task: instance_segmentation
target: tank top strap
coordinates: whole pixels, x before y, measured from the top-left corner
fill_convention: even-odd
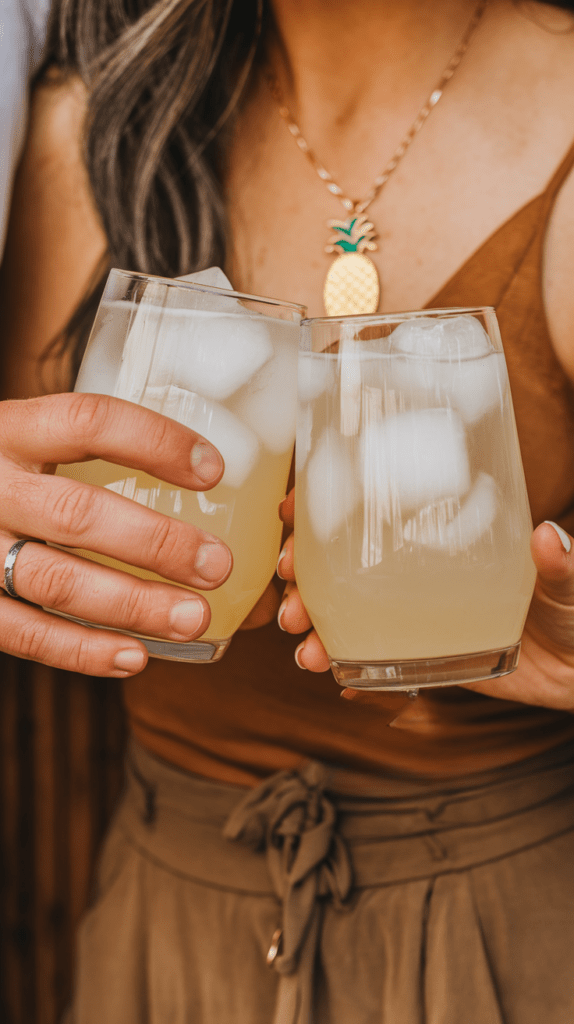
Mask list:
[[[574,142],[573,142],[555,171],[542,194],[544,201],[544,205],[546,209],[551,208],[560,189],[570,172],[574,167]]]

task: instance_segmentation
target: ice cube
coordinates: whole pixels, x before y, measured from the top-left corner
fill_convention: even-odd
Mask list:
[[[480,472],[472,488],[457,514],[453,515],[446,501],[422,510],[414,517],[405,523],[403,534],[405,540],[434,549],[448,549],[449,553],[454,554],[471,546],[492,526],[497,512],[498,501],[496,483],[490,475]]]
[[[410,321],[400,325],[392,335],[394,355],[392,370],[394,386],[411,396],[418,396],[438,404],[448,404],[457,409],[466,424],[473,424],[499,403],[503,385],[503,356],[494,351],[489,338],[479,322],[471,316],[459,316],[451,320],[437,321],[426,318],[420,321]]]
[[[164,340],[160,353],[155,352],[150,384],[174,383],[181,387],[217,401],[226,400],[249,380],[273,355],[273,347],[269,337],[268,323],[261,317],[246,314],[229,314],[182,310],[169,312],[161,327]]]
[[[146,389],[141,404],[162,414],[180,422],[207,438],[220,451],[225,463],[225,471],[221,482],[235,488],[240,487],[248,477],[256,463],[260,447],[259,440],[253,431],[226,408],[201,396],[170,384],[166,387]]]
[[[334,373],[334,361],[337,357],[332,354],[328,353],[301,352],[299,356],[298,373],[298,390],[299,400],[303,402],[313,401],[333,385]]]
[[[445,362],[425,360],[418,362],[415,357],[396,358],[393,364],[393,381],[396,389],[408,398],[429,403],[434,401],[438,405],[453,406],[468,426],[474,424],[490,411],[501,404],[505,384],[504,361],[502,354],[493,352],[485,356],[450,364]]]
[[[292,449],[295,439],[297,408],[297,364],[299,329],[298,324],[278,320],[273,324],[269,324],[274,344],[274,354],[233,400],[231,407],[238,416],[253,429],[268,451],[278,454]]]
[[[159,387],[172,384],[215,400],[225,400],[247,382],[273,356],[273,347],[269,335],[269,320],[238,305],[236,312],[214,312],[200,309],[174,308],[163,284],[152,279],[148,282],[126,339],[115,391],[115,395],[138,403],[146,386]]]
[[[307,472],[307,500],[309,516],[312,528],[318,540],[324,543],[334,538],[346,521],[353,513],[360,497],[359,488],[356,483],[352,461],[339,436],[332,428],[326,428],[309,460]]]
[[[503,354],[494,352],[486,356],[471,360],[466,360],[458,365],[450,368],[450,381],[444,383],[445,392],[450,393],[452,404],[457,408],[465,422],[470,425],[475,423],[494,408],[502,406],[506,375]]]
[[[476,357],[487,354],[493,350],[489,337],[478,320],[471,315],[462,315],[451,318],[438,319],[427,317],[404,321],[391,334],[392,351],[447,360]]]
[[[470,487],[470,471],[464,427],[460,416],[451,409],[429,409],[388,416],[380,423],[367,424],[361,439],[361,450],[364,487],[374,487],[379,505],[398,514],[449,496],[462,497]]]
[[[233,290],[233,286],[221,268],[213,266],[202,271],[179,277],[175,280],[205,285],[211,287],[216,287],[228,290]]]
[[[176,278],[176,281],[188,282],[213,288],[223,289],[227,291],[233,291],[233,286],[222,270],[218,267],[212,267],[205,270]],[[226,312],[236,312],[245,313],[246,309],[240,300],[227,295],[219,301],[225,305],[215,307],[221,309]],[[253,315],[257,316],[261,314],[250,311]]]
[[[121,355],[125,338],[130,328],[130,320],[136,315],[137,305],[133,302],[118,300],[103,300],[100,304],[94,326],[78,375],[75,386],[77,392],[90,392],[114,396],[121,362]]]

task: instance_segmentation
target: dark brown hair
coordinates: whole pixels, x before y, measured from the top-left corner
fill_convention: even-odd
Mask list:
[[[50,347],[46,356],[54,357],[73,346],[73,374],[77,370],[109,266],[174,277],[226,261],[226,217],[221,185],[221,170],[227,126],[251,71],[262,33],[264,0],[74,0],[60,0],[54,7],[44,70],[59,68],[59,77],[78,73],[87,86],[89,96],[84,145],[91,186],[109,243],[108,253],[85,299],[61,336]]]

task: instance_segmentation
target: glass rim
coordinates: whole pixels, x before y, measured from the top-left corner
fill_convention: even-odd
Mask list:
[[[446,307],[380,314],[361,314],[337,317],[333,316],[312,317],[303,319],[300,327],[307,327],[316,325],[350,323],[355,323],[367,326],[371,324],[390,323],[412,319],[416,319],[439,314],[454,316],[466,314],[481,314],[495,312],[495,306],[487,305],[483,306],[463,307]]]
[[[187,281],[139,272],[125,270],[118,268],[111,268],[109,274],[120,275],[129,279],[138,279],[158,281],[170,287],[180,288],[208,293],[214,292],[229,297],[267,303],[265,304],[298,311],[304,317],[307,311],[307,306],[285,300],[239,292],[232,289],[227,289],[212,285]]]

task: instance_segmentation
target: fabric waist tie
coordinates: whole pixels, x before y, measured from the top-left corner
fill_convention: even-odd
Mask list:
[[[268,779],[246,796],[230,815],[223,831],[224,838],[243,841],[255,850],[265,850],[268,869],[275,893],[282,902],[284,921],[273,937],[266,962],[282,975],[274,1024],[308,1024],[310,1017],[313,972],[320,921],[319,897],[329,896],[339,910],[350,893],[352,881],[350,855],[347,845],[337,830],[337,814],[335,806],[325,793],[327,774],[323,765],[313,762],[297,773],[281,772]]]
[[[279,772],[250,790],[198,778],[164,764],[132,740],[128,757],[127,791],[117,813],[117,824],[143,855],[170,870],[207,886],[278,900],[277,930],[269,938],[268,963],[280,976],[273,1024],[312,1024],[312,982],[322,910],[326,900],[343,913],[354,890],[386,886],[459,872],[520,852],[574,829],[574,749],[571,745],[495,773],[446,782],[421,781],[418,794],[412,781],[405,782],[402,796],[400,780],[392,779],[392,796],[383,795],[390,781],[311,762],[295,772]]]

